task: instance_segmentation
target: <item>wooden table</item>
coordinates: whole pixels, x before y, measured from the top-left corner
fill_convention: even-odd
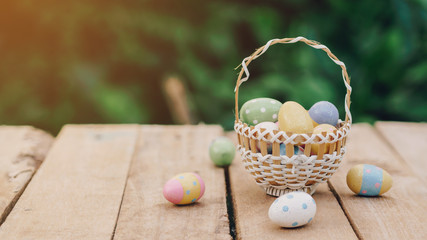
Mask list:
[[[284,229],[272,224],[267,216],[268,208],[275,198],[266,195],[243,168],[238,154],[229,169],[215,167],[208,158],[208,146],[213,139],[224,134],[235,139],[234,133],[224,133],[221,127],[210,125],[184,126],[132,125],[66,125],[55,139],[42,131],[29,127],[0,127],[0,240],[39,239],[205,239],[417,239],[427,239],[427,173],[427,156],[424,152],[427,145],[427,123],[378,122],[374,127],[367,124],[354,124],[347,145],[347,153],[340,168],[328,183],[321,184],[313,196],[317,203],[316,217],[309,225],[295,229]],[[360,163],[370,163],[386,169],[393,177],[394,185],[384,196],[367,198],[354,195],[347,187],[345,177],[349,168]],[[190,206],[174,206],[162,197],[162,185],[175,174],[189,171],[199,172],[206,184],[206,193],[200,201]]]

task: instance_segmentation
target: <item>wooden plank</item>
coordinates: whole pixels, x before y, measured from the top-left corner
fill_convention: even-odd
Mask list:
[[[36,170],[44,159],[53,141],[53,137],[45,132],[28,126],[0,126],[0,225],[2,224],[20,196]]]
[[[425,153],[425,148],[427,145],[427,123],[387,122],[378,122],[374,125],[392,146],[400,156],[404,159],[414,173],[415,172],[423,181],[427,182],[427,156]]]
[[[367,124],[357,124],[352,127],[350,138],[348,138],[347,153],[343,160],[342,165],[331,179],[330,182],[337,194],[342,205],[359,236],[363,239],[427,239],[427,231],[424,229],[427,224],[427,189],[424,183],[419,180],[405,163],[397,158],[394,153],[395,153],[373,127]],[[381,197],[360,197],[351,192],[346,183],[346,175],[349,169],[353,166],[362,163],[372,164],[384,169],[390,173],[393,179],[393,185],[391,189]]]
[[[241,163],[240,157],[237,153],[230,170],[230,175],[231,189],[234,206],[235,223],[237,230],[237,238],[242,239],[341,239],[358,239],[335,197],[329,189],[326,183],[319,185],[313,197],[317,205],[317,212],[313,222],[303,227],[294,229],[288,229],[282,228],[272,223],[268,217],[268,210],[270,206],[276,198],[266,195],[265,191],[257,185],[251,175],[247,173]],[[227,135],[233,140],[236,139],[233,132]]]
[[[226,202],[226,189],[223,169],[215,167],[210,160],[208,154],[208,148],[211,141],[224,133],[219,126],[142,126],[136,154],[133,160],[118,221],[114,239],[230,239]],[[182,172],[197,172],[204,180],[206,187],[206,192],[199,202],[186,206],[177,206],[168,202],[163,198],[162,189],[167,180]]]
[[[52,147],[44,163],[34,177],[10,214],[0,229],[0,239],[4,240],[27,239],[111,239],[114,229],[125,186],[128,171],[138,134],[137,125],[100,126],[92,125],[80,126],[70,125],[64,127]]]

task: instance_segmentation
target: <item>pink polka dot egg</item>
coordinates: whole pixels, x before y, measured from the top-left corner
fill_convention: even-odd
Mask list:
[[[347,175],[347,184],[350,189],[355,193],[361,196],[377,196],[382,194],[386,192],[391,188],[392,184],[392,179],[389,173],[382,169],[376,166],[368,164],[360,164],[355,166],[350,169]]]
[[[181,205],[185,205],[193,203],[199,200],[203,196],[205,189],[205,185],[203,180],[198,174],[190,172],[182,173],[177,175],[172,178],[164,185],[163,190],[163,194],[166,199],[170,202],[174,204]]]

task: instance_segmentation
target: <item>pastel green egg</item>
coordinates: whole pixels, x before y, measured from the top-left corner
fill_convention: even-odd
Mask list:
[[[347,184],[350,189],[355,193],[362,196],[377,196],[382,194],[386,192],[391,188],[392,184],[392,179],[389,173],[381,168],[373,165],[367,164],[360,164],[351,168],[347,174]]]
[[[231,164],[234,158],[236,150],[235,146],[231,140],[229,138],[225,137],[219,137],[214,140],[211,143],[209,147],[209,152],[210,158],[214,163],[215,165],[220,166],[227,166]]]
[[[279,122],[279,126],[280,130],[288,132],[297,133],[313,133],[313,125],[312,120],[309,114],[306,109],[299,104],[293,101],[288,101],[283,104],[280,109],[278,118]]]
[[[240,110],[240,118],[242,122],[247,124],[251,126],[254,126],[262,122],[276,122],[278,118],[278,113],[281,106],[281,102],[271,98],[256,98],[244,103]]]

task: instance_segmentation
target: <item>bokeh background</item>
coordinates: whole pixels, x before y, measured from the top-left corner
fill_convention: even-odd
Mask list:
[[[220,124],[231,130],[233,123],[234,87],[238,72],[234,70],[244,58],[273,38],[304,36],[327,45],[338,58],[346,63],[353,88],[351,111],[355,122],[373,122],[377,120],[427,121],[427,0],[346,1],[338,0],[281,0],[175,1],[168,0],[122,1],[89,0],[77,1],[20,0],[0,2],[0,124],[29,124],[49,131],[55,135],[65,123],[145,123],[170,124],[174,123],[162,86],[164,80],[172,76],[181,80],[185,86],[194,121]],[[343,118],[345,89],[339,68],[322,52],[299,43],[290,45],[275,45],[265,54],[250,65],[251,79],[242,85],[240,103],[255,97],[271,97],[282,101],[295,100],[307,108],[319,100],[328,100],[337,105]]]

